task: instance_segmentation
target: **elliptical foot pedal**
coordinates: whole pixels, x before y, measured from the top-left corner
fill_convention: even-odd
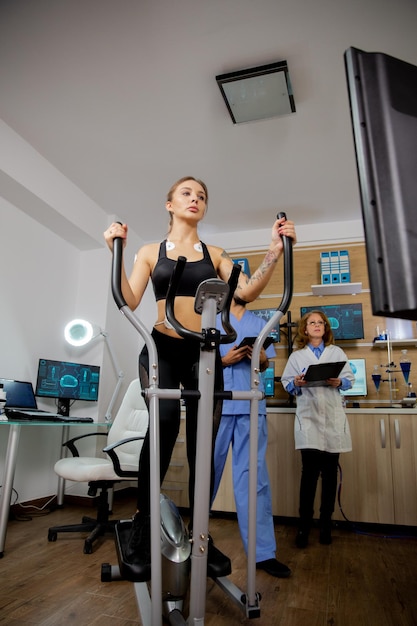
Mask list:
[[[208,544],[207,571],[207,576],[211,578],[218,578],[227,576],[231,574],[232,570],[231,563],[230,559],[217,548],[215,547],[214,543],[210,540]]]
[[[141,564],[131,563],[126,559],[125,554],[124,547],[127,546],[132,526],[132,520],[125,520],[117,523],[115,527],[115,540],[121,578],[134,582],[145,582],[151,580],[151,564]]]

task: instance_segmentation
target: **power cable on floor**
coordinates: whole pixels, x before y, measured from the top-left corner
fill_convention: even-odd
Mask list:
[[[22,509],[26,509],[31,510],[31,515],[20,515],[13,510],[14,519],[17,521],[31,521],[33,516],[38,516],[50,514],[51,510],[45,510],[46,508],[56,497],[55,495],[50,498],[42,507],[38,507],[34,504],[23,504],[18,501],[19,497],[18,493],[14,487],[12,489],[12,493],[15,497],[14,501],[10,503],[10,507],[19,507]],[[0,485],[0,489],[3,487]]]

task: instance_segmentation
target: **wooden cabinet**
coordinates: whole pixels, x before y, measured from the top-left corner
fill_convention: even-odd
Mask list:
[[[300,452],[294,448],[294,413],[275,413],[268,413],[268,436],[267,463],[270,480],[272,500],[272,510],[274,516],[298,517],[299,501],[299,488],[301,473],[301,457]]]
[[[269,412],[267,417],[268,423],[268,437],[267,462],[271,487],[273,515],[277,516],[298,517],[299,482],[301,474],[301,462],[300,453],[294,449],[294,413],[274,412]],[[219,511],[236,512],[233,491],[231,461],[231,451],[228,456],[218,493],[212,507],[213,511]]]
[[[350,409],[348,415],[352,437],[353,451],[340,455],[341,475],[341,511],[336,500],[334,519],[383,524],[417,525],[417,413],[410,410],[399,410],[393,413],[375,412],[370,409],[358,411]],[[298,518],[299,490],[301,471],[301,453],[294,449],[294,412],[286,412],[282,409],[269,409],[268,414],[268,438],[267,461],[271,485],[273,516]],[[180,432],[162,490],[180,506],[188,507],[188,466],[186,458],[185,431],[185,419],[182,419]],[[213,511],[235,512],[232,478],[231,455],[230,450],[218,493],[213,505]],[[319,481],[315,507],[315,517],[319,516],[320,485]]]
[[[352,438],[352,451],[340,455],[341,476],[342,480],[341,492],[340,496],[342,509],[348,520],[353,522],[394,523],[394,511],[391,460],[391,440],[389,430],[389,416],[385,414],[374,414],[350,413],[348,417]],[[344,519],[337,502],[333,519]]]
[[[227,458],[223,474],[216,497],[213,503],[212,509],[213,511],[232,512],[236,512],[232,478],[232,459],[231,448],[229,448],[229,452]]]
[[[341,502],[343,511],[349,521],[406,525],[417,525],[417,415],[410,413],[393,413],[365,414],[352,412],[348,416],[352,434],[353,451],[340,456],[340,464],[342,468],[342,483]],[[345,519],[338,509],[333,517],[337,519]]]
[[[417,526],[417,416],[396,414],[389,417],[391,448],[391,457],[393,481],[394,515],[396,524]]]
[[[180,507],[189,507],[188,488],[189,473],[186,450],[185,419],[185,414],[181,414],[181,418],[180,429],[167,474],[166,475],[161,490],[165,495],[171,499]]]

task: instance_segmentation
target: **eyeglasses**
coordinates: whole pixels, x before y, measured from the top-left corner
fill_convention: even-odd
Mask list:
[[[311,321],[307,323],[309,324],[307,325],[312,326],[316,326],[316,325],[320,326],[324,326],[325,324],[325,322],[323,321]]]

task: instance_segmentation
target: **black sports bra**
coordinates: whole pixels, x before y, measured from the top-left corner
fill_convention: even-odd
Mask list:
[[[194,297],[198,287],[201,282],[209,278],[217,278],[217,274],[213,264],[206,245],[202,242],[203,259],[192,262],[186,262],[184,270],[179,283],[176,295],[181,296],[189,296]],[[160,245],[158,260],[155,266],[151,277],[156,301],[165,299],[176,260],[169,259],[166,255],[166,239]]]

